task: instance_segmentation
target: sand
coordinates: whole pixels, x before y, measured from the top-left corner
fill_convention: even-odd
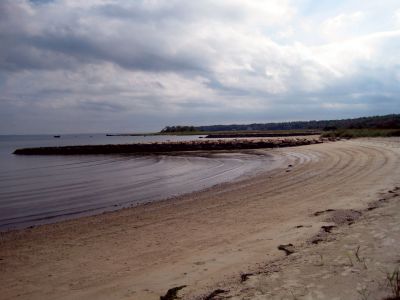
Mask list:
[[[351,249],[360,244],[362,253],[367,253],[365,249],[377,240],[374,234],[381,234],[383,241],[390,232],[391,227],[400,225],[399,219],[379,217],[386,214],[392,202],[370,211],[366,210],[370,202],[376,201],[400,184],[400,139],[361,139],[282,149],[266,150],[283,163],[275,169],[241,181],[217,186],[210,189],[174,199],[130,209],[2,234],[0,250],[0,281],[1,299],[158,299],[173,287],[187,285],[178,294],[185,299],[200,297],[218,288],[230,290],[226,295],[242,299],[294,298],[291,289],[289,294],[266,295],[272,289],[290,291],[281,281],[269,281],[270,287],[267,291],[260,288],[259,282],[270,279],[267,272],[251,276],[243,283],[238,282],[241,273],[261,272],[276,264],[277,268],[286,264],[299,271],[309,255],[302,252],[308,249],[314,250],[319,247],[333,245],[330,253],[335,254],[342,243]],[[362,213],[352,226],[345,224],[332,230],[338,241],[325,241],[307,246],[307,242],[320,232],[321,226],[330,225],[340,218],[340,214],[334,218],[328,216],[336,212],[322,212],[328,209],[345,212],[351,209]],[[357,232],[346,231],[361,225],[374,212],[376,227],[387,228],[368,235],[374,229]],[[278,245],[293,243],[295,253],[286,257],[284,251],[278,250]],[[344,237],[351,235],[366,244],[343,242]],[[331,264],[327,254],[323,257],[327,267]],[[326,272],[328,277],[330,268],[318,269]],[[308,296],[304,289],[299,296]]]
[[[253,271],[230,283],[219,287],[220,292],[218,295],[223,299],[332,299],[377,299],[382,300],[395,295],[392,289],[395,285],[388,280],[399,269],[400,229],[400,196],[397,192],[380,195],[382,201],[373,206],[373,210],[363,210],[360,218],[353,223],[334,227],[324,240],[316,245],[312,243],[302,243],[296,246],[296,251],[288,256],[266,264]],[[396,290],[400,293],[400,288],[398,284]]]

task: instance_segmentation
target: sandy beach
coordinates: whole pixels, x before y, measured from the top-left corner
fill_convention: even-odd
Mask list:
[[[282,162],[277,168],[237,182],[222,184],[209,189],[169,200],[104,214],[1,234],[0,255],[0,279],[1,299],[160,299],[170,288],[186,285],[178,294],[185,299],[200,298],[217,289],[227,291],[220,294],[239,299],[293,299],[292,293],[299,297],[308,297],[311,292],[295,289],[305,283],[299,281],[289,287],[287,283],[294,279],[281,270],[293,268],[298,272],[307,261],[306,257],[312,257],[314,265],[319,253],[316,247],[325,247],[323,262],[319,261],[319,275],[330,269],[329,258],[337,254],[337,248],[351,244],[349,251],[361,244],[363,256],[370,253],[370,259],[389,252],[375,246],[374,241],[384,245],[386,238],[394,240],[388,247],[399,245],[391,228],[400,228],[400,218],[382,217],[399,210],[397,189],[400,185],[400,138],[379,138],[342,141],[288,148],[264,150]],[[321,230],[321,226],[336,226],[331,235],[324,236],[321,242],[309,243]],[[337,218],[346,214],[353,209],[352,222],[337,222]],[[277,246],[292,244],[294,253],[288,256]],[[386,266],[394,265],[399,258],[396,253],[387,256]],[[274,277],[261,270],[269,270],[273,263],[277,268]],[[347,266],[349,274],[354,266],[361,270],[362,265],[353,258],[353,266]],[[256,274],[244,280],[240,280],[243,273]],[[350,237],[359,240],[353,244],[344,240]],[[374,203],[380,203],[376,209],[367,209]],[[356,286],[352,290],[359,295],[358,290],[365,288]],[[381,276],[378,271],[368,279]],[[322,295],[324,300],[323,287],[317,287]],[[367,268],[371,269],[374,264],[368,261]],[[339,288],[341,281],[331,282]],[[334,212],[339,212],[336,217],[328,218]],[[382,227],[382,232],[369,233]],[[278,288],[278,292],[270,293],[274,288]],[[372,254],[368,249],[378,249]],[[351,299],[339,295],[339,299]]]

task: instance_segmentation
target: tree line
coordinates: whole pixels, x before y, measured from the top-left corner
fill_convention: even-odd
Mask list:
[[[373,129],[400,129],[400,114],[389,114],[391,115],[365,117],[349,119],[331,120],[321,120],[301,121],[266,123],[242,124],[220,125],[196,126],[167,126],[161,131],[162,133],[185,132],[208,131],[208,132],[219,131],[263,131],[270,130],[268,131],[279,130],[321,130],[325,131],[341,129],[364,129],[368,128]]]

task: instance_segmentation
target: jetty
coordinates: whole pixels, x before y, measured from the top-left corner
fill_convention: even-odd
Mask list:
[[[81,155],[104,154],[150,154],[193,151],[233,150],[256,149],[267,148],[289,147],[322,143],[323,139],[312,137],[304,137],[300,138],[253,139],[210,140],[192,141],[166,142],[141,143],[127,144],[90,145],[74,146],[44,147],[16,149],[13,154],[20,155]]]

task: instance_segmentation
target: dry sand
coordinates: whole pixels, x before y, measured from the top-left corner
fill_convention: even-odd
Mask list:
[[[282,149],[268,150],[272,155],[284,158],[282,166],[252,178],[223,185],[175,199],[111,213],[1,234],[0,252],[0,299],[158,299],[171,287],[188,285],[178,293],[185,298],[195,298],[218,288],[230,290],[220,297],[231,296],[237,299],[291,299],[302,297],[306,299],[330,299],[329,289],[337,292],[338,299],[353,299],[340,295],[342,281],[329,278],[345,278],[364,265],[354,258],[352,267],[342,250],[354,251],[359,245],[368,270],[372,269],[373,257],[383,256],[385,268],[393,267],[399,257],[374,244],[398,247],[400,219],[394,213],[399,210],[395,194],[387,192],[400,185],[400,139],[364,139]],[[342,220],[344,224],[321,238],[334,241],[309,245],[305,243],[318,233],[323,225],[334,225]],[[363,213],[355,224],[350,226],[344,217],[349,208]],[[382,198],[393,199],[375,210],[365,210],[370,203]],[[286,257],[284,252],[277,249],[279,245],[292,243],[295,253]],[[238,282],[243,271],[255,273],[242,283]],[[352,288],[367,293],[366,289],[377,289],[360,285]],[[312,264],[320,265],[317,271],[307,267],[312,258]],[[315,212],[336,209],[314,216]],[[302,285],[310,283],[308,289],[301,289]],[[377,272],[370,276],[377,282]],[[307,272],[320,275],[306,277]],[[326,280],[318,286],[319,277]],[[353,211],[351,218],[359,214]],[[318,261],[319,253],[324,253]],[[315,286],[315,294],[310,294]],[[332,273],[337,265],[336,273]]]
[[[297,245],[294,253],[289,256],[267,263],[251,273],[244,274],[233,281],[219,287],[218,299],[292,299],[358,299],[362,300],[371,299],[383,300],[396,294],[391,289],[397,285],[396,290],[400,292],[400,282],[390,284],[388,279],[399,270],[400,262],[400,200],[399,189],[395,189],[393,193],[382,194],[379,201],[368,209],[361,211],[362,215],[357,221],[346,222],[343,226],[329,222],[330,233],[324,231],[325,238],[316,245],[310,241]],[[327,212],[324,218],[329,221],[329,215],[337,213],[343,213],[343,211]],[[311,241],[316,241],[315,237]]]

